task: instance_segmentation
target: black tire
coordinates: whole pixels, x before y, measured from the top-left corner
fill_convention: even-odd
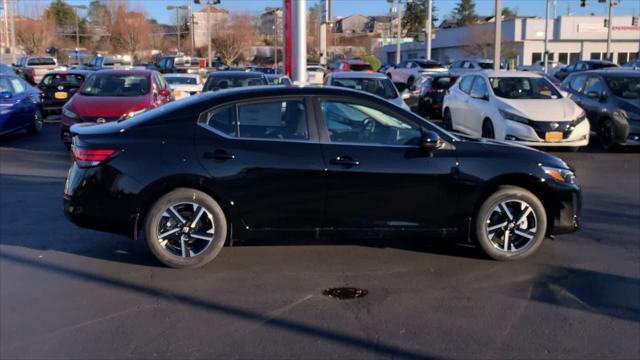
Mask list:
[[[493,194],[487,198],[479,209],[475,219],[474,234],[477,241],[484,253],[493,259],[501,261],[523,259],[533,254],[543,242],[547,227],[547,219],[544,207],[540,200],[533,194],[526,189],[514,186],[502,186]],[[527,226],[534,226],[534,232],[524,228],[524,232],[531,238],[518,235],[517,232],[523,233],[523,228],[517,224],[513,225],[524,212],[516,214],[513,208],[511,210],[513,218],[508,224],[489,235],[491,222],[496,213],[496,209],[502,209],[502,203],[515,204],[525,202],[531,210],[526,218]],[[507,230],[511,231],[511,240],[506,241],[508,250],[501,249],[500,246],[505,246],[505,238],[509,240],[509,235],[505,236]],[[522,245],[513,249],[508,249],[518,242]]]
[[[442,125],[445,130],[451,131],[453,130],[451,113],[449,109],[447,107],[444,111],[442,121]]]
[[[491,120],[489,119],[485,119],[482,126],[482,136],[483,138],[494,139],[495,137],[495,133],[493,125]]]
[[[411,87],[415,81],[415,78],[413,77],[409,77],[407,81],[406,88],[407,89],[411,89]]]
[[[40,109],[36,109],[35,113],[34,114],[34,121],[32,125],[27,128],[27,131],[30,135],[34,135],[39,133],[42,129],[44,124],[42,113]]]
[[[210,262],[219,254],[223,247],[227,236],[227,221],[223,210],[212,197],[201,191],[188,188],[178,188],[159,198],[149,210],[145,218],[144,229],[145,235],[149,249],[158,260],[169,267],[178,268],[195,268],[200,267]],[[185,206],[185,204],[197,204],[212,216],[204,215],[193,219],[197,211],[194,207],[190,219],[183,218],[186,222],[179,221],[180,217],[168,216],[170,206],[177,210],[179,215],[187,216],[184,212],[180,212],[179,206]],[[195,239],[186,234],[193,232],[193,235],[202,237],[202,235],[194,235],[205,221],[213,230],[210,241]],[[166,224],[172,220],[176,222],[172,229],[178,229],[177,233],[161,238],[159,232]],[[195,256],[190,255],[192,249],[191,245],[184,245],[192,241],[199,244],[201,248]],[[181,244],[182,255],[177,254],[178,249],[173,245],[176,241],[176,234],[180,239],[176,242]],[[199,223],[197,225],[189,224],[192,220]],[[189,239],[183,241],[185,235]],[[165,228],[163,232],[171,228]],[[161,245],[161,240],[165,245]]]
[[[600,145],[603,149],[608,151],[614,149],[617,144],[615,138],[615,131],[612,120],[607,117],[600,122],[598,130],[598,138]]]
[[[572,153],[577,152],[579,151],[579,147],[575,146],[571,146],[573,147],[564,147],[560,149],[565,152],[570,152]]]

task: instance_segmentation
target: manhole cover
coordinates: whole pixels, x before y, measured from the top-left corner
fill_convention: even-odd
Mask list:
[[[323,295],[333,298],[341,300],[348,299],[353,299],[363,297],[368,293],[367,290],[350,287],[342,287],[340,288],[334,288],[328,289],[323,291]]]

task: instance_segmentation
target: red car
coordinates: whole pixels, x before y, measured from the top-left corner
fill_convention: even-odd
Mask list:
[[[348,72],[353,71],[374,72],[372,66],[367,62],[361,60],[355,59],[349,60],[339,60],[334,63],[325,73],[324,79],[325,81],[327,75],[333,72]]]
[[[168,85],[158,72],[151,70],[103,70],[94,73],[85,81],[81,87],[62,109],[61,124],[61,139],[68,149],[71,143],[71,135],[69,130],[72,125],[82,122],[95,123],[101,123],[126,119],[145,111],[157,107],[174,100],[174,97]]]

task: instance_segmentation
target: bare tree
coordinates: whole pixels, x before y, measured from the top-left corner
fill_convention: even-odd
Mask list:
[[[212,36],[212,46],[221,56],[225,63],[229,65],[240,59],[244,51],[248,48],[253,45],[254,41],[257,37],[257,30],[251,20],[251,17],[247,15],[235,15],[224,23],[220,24]]]
[[[48,16],[44,16],[40,19],[22,18],[15,23],[16,37],[18,44],[22,46],[27,54],[32,54],[40,52],[44,52],[45,49],[55,44],[57,39],[56,36],[56,26],[55,21]]]
[[[486,58],[493,56],[494,42],[494,33],[495,29],[493,27],[479,26],[471,26],[469,34],[464,41],[470,45],[463,46],[463,49],[468,55]],[[518,44],[511,42],[505,42],[504,39],[501,43],[501,52],[503,58],[511,58],[517,56],[519,53]]]
[[[153,26],[147,19],[143,12],[135,11],[128,11],[125,6],[120,6],[113,17],[114,19],[111,25],[111,40],[114,50],[124,51],[135,59],[137,51],[148,48],[150,44],[150,36]]]

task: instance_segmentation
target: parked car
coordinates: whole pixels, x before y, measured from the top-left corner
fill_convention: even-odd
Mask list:
[[[626,69],[636,70],[640,70],[640,60],[632,60],[621,66]]]
[[[128,121],[89,126],[74,125],[73,161],[64,190],[65,216],[80,226],[137,237],[142,233],[152,253],[165,265],[182,269],[203,266],[217,256],[228,238],[242,239],[268,231],[294,231],[297,236],[360,232],[386,234],[413,232],[433,236],[448,236],[475,242],[492,258],[500,260],[522,259],[536,252],[545,236],[576,231],[579,226],[581,191],[570,168],[563,160],[546,153],[497,142],[454,136],[420,117],[369,93],[334,87],[255,87],[205,94],[144,113]]]
[[[151,68],[163,74],[176,73],[180,73],[199,74],[202,72],[206,72],[206,69],[201,69],[200,64],[201,58],[194,58],[186,56],[167,56],[160,58],[157,62],[152,64]]]
[[[276,74],[277,69],[273,68],[274,67],[260,66],[250,66],[245,69],[245,71],[258,72],[262,73],[266,75],[271,74]]]
[[[44,117],[52,115],[60,115],[62,108],[81,86],[85,79],[93,72],[85,70],[70,70],[68,71],[54,71],[45,75],[38,86],[41,92],[43,113]]]
[[[196,74],[164,74],[163,77],[165,81],[169,84],[173,91],[173,94],[176,100],[186,97],[202,93],[203,88],[203,84],[200,75]]]
[[[440,62],[431,60],[410,60],[408,61],[404,61],[388,70],[386,74],[395,84],[401,84],[409,88],[413,85],[414,81],[420,77],[422,73],[426,72],[441,71],[446,71],[446,69]]]
[[[265,77],[267,81],[268,85],[281,85],[288,86],[292,84],[291,80],[288,76],[280,74],[266,74]]]
[[[342,72],[355,71],[353,72],[361,71],[372,72],[374,71],[370,64],[362,60],[354,59],[349,60],[339,60],[334,63],[331,68],[327,70],[327,73],[332,72]]]
[[[580,147],[588,145],[590,129],[585,112],[570,99],[563,96],[555,86],[539,75],[531,72],[499,71],[485,71],[462,76],[449,90],[449,94],[444,97],[443,124],[445,128],[456,130],[470,135],[516,142],[524,145],[542,147],[548,146],[563,147],[573,152]]]
[[[5,75],[18,76],[14,68],[11,66],[4,64],[0,64],[0,75]]]
[[[440,119],[442,116],[442,106],[445,95],[449,88],[454,84],[458,77],[452,76],[448,73],[425,73],[415,83],[414,87],[410,90],[411,94],[410,98],[405,102],[420,115],[432,119]]]
[[[133,68],[133,63],[130,56],[114,55],[96,55],[90,60],[89,64],[79,67],[79,69],[98,71],[98,70],[111,69],[125,70]]]
[[[561,81],[565,79],[570,73],[592,70],[608,68],[615,68],[619,67],[618,65],[609,61],[601,60],[588,60],[584,61],[578,61],[567,66],[563,68],[556,72],[554,76]]]
[[[307,66],[307,82],[310,84],[321,84],[323,83],[325,74],[327,70],[325,67],[318,65],[311,65]]]
[[[68,149],[71,143],[70,127],[77,123],[103,123],[129,119],[136,115],[175,100],[169,86],[158,72],[149,70],[104,70],[94,73],[86,79],[82,86],[63,108],[61,118],[61,140]]]
[[[215,91],[233,88],[253,86],[258,86],[269,85],[264,74],[258,72],[238,71],[230,71],[214,72],[209,74],[202,91]]]
[[[51,71],[58,70],[65,70],[66,67],[58,65],[57,61],[54,57],[46,56],[23,56],[19,58],[16,68],[25,73],[24,79],[28,81],[28,79],[33,79],[33,84],[39,84],[44,75]]]
[[[42,128],[43,124],[42,109],[39,91],[22,79],[13,75],[0,75],[0,135],[20,130],[25,129],[31,134],[37,134]]]
[[[324,85],[342,87],[367,92],[378,96],[400,107],[410,111],[402,96],[388,77],[383,74],[375,72],[340,72],[327,75]]]
[[[521,66],[517,67],[518,71],[533,71],[539,73],[544,73],[544,60],[540,60],[535,62],[531,65]],[[567,65],[551,60],[547,60],[547,73],[552,76],[561,69]]]
[[[460,76],[470,72],[476,72],[484,70],[494,70],[494,61],[490,59],[464,59],[462,60],[457,60],[451,63],[448,68],[451,75]],[[505,70],[505,66],[501,64],[500,68]]]
[[[609,70],[605,69],[571,74],[563,83],[561,88],[570,93],[571,99],[584,109],[591,125],[598,135],[599,143],[603,148],[608,150],[620,144],[625,145],[640,145],[640,72],[632,70]]]

